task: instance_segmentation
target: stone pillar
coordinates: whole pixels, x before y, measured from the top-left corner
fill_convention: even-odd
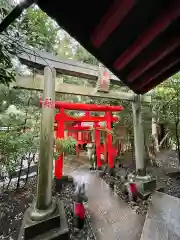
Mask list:
[[[58,239],[69,239],[69,232],[64,207],[63,201],[61,201],[56,197],[52,198],[53,164],[54,138],[54,126],[55,104],[55,70],[47,66],[44,71],[44,92],[42,102],[41,126],[40,137],[40,150],[38,166],[37,183],[37,191],[35,200],[32,205],[26,210],[20,231],[19,233],[18,240],[25,239],[23,240],[44,239],[49,239],[53,240]]]
[[[49,67],[45,67],[44,74],[44,88],[42,110],[41,119],[40,142],[40,155],[38,165],[37,188],[37,192],[34,207],[31,213],[31,220],[42,220],[46,217],[51,215],[55,211],[56,203],[52,201],[52,190],[53,168],[53,157],[54,129],[55,99],[55,79],[56,75],[55,70]]]
[[[144,148],[144,135],[142,123],[141,108],[141,104],[140,97],[141,96],[137,95],[134,102],[132,102],[133,118],[134,134],[134,138],[135,154],[136,166],[136,170],[139,175],[145,175],[145,167]]]

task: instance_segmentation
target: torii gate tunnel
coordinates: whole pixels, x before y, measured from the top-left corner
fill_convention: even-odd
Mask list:
[[[100,137],[99,132],[97,129],[99,126],[98,122],[105,122],[107,130],[111,130],[111,126],[113,121],[117,121],[120,119],[117,117],[113,117],[113,112],[118,112],[124,109],[123,106],[118,106],[100,105],[92,104],[72,103],[56,101],[54,104],[55,108],[59,109],[59,111],[55,116],[55,122],[57,123],[56,132],[56,138],[64,138],[65,124],[65,122],[94,122],[95,132],[95,139],[96,143],[98,142],[96,150],[98,154],[97,161],[98,168],[99,167],[101,166],[100,157]],[[107,144],[108,160],[108,164],[109,168],[114,168],[113,145],[113,140],[111,132],[107,133]],[[55,175],[56,179],[60,179],[62,178],[63,170],[63,154],[59,156],[59,157],[55,162]],[[68,116],[65,112],[65,110],[75,110],[86,111],[86,112],[85,116],[75,116],[77,117]],[[95,116],[90,116],[91,111],[101,112],[105,112],[105,115],[103,117]],[[49,104],[48,100],[43,101],[41,99],[40,102],[42,104]],[[83,129],[83,127],[78,126],[77,129],[81,131],[81,128]],[[88,110],[89,114],[86,114]],[[71,129],[73,128],[72,126]]]

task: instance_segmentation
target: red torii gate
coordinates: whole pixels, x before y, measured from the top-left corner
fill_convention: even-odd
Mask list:
[[[100,136],[99,131],[103,131],[105,128],[104,126],[100,126],[99,123],[100,122],[104,122],[106,121],[106,117],[96,117],[90,116],[90,112],[86,110],[85,115],[85,116],[78,117],[74,117],[68,116],[65,112],[64,115],[64,122],[75,122],[75,124],[73,125],[67,126],[66,124],[65,130],[68,130],[68,136],[70,136],[74,137],[77,141],[76,147],[76,151],[77,157],[79,154],[79,145],[83,145],[84,143],[88,143],[92,142],[90,131],[92,131],[92,127],[94,127],[95,131],[95,139],[97,154],[97,164],[99,168],[101,165],[100,159],[100,155],[101,153],[105,153],[105,149],[104,145],[106,144],[103,144],[103,149],[102,146],[99,146],[100,142]],[[56,124],[62,117],[60,113],[57,113],[55,116],[55,120]],[[84,122],[92,122],[95,124],[92,126],[84,126],[80,125]],[[112,122],[118,121],[120,119],[117,117],[112,117]],[[55,134],[57,131],[57,123],[56,125],[54,128]],[[81,133],[79,136],[79,132]]]
[[[91,135],[92,127],[95,129],[95,136],[96,152],[97,164],[98,168],[102,166],[100,157],[102,152],[104,155],[104,161],[106,161],[106,142],[103,143],[105,144],[100,144],[100,131],[106,130],[105,129],[105,127],[99,125],[99,122],[106,121],[106,117],[94,117],[90,116],[90,112],[86,111],[84,116],[83,116],[76,118],[71,117],[65,114],[65,116],[64,120],[67,121],[74,121],[75,125],[68,126],[68,128],[66,125],[66,130],[68,130],[68,136],[72,136],[73,137],[77,140],[76,147],[76,153],[78,157],[79,155],[79,145],[83,145],[85,143],[92,143],[92,139]],[[81,124],[84,122],[94,122],[93,126],[82,126]],[[62,116],[58,113],[55,117],[55,121],[57,122],[61,117]],[[120,119],[117,117],[112,117],[112,122],[117,121]],[[116,150],[112,145],[114,155],[116,155]],[[57,125],[54,130],[57,131]],[[80,131],[80,136],[79,134]]]
[[[100,105],[92,104],[74,103],[70,103],[66,102],[56,101],[54,105],[56,106],[54,107],[59,109],[59,111],[55,116],[55,121],[57,122],[56,133],[56,138],[64,138],[65,124],[65,122],[94,122],[95,131],[95,135],[96,141],[100,143],[100,136],[98,128],[101,128],[98,123],[101,122],[106,122],[106,126],[108,130],[111,130],[111,123],[114,121],[118,121],[119,119],[118,117],[114,117],[112,116],[112,112],[118,112],[124,109],[123,106],[118,106]],[[113,168],[114,166],[113,158],[112,139],[112,135],[113,134],[109,133],[107,139],[108,162],[109,168]],[[62,175],[63,165],[63,153],[55,162],[55,175],[56,179],[61,179]],[[89,111],[89,114],[87,111],[85,115],[85,116],[78,117],[74,117],[68,116],[65,112],[65,110],[72,110]],[[91,111],[104,112],[106,112],[105,116],[101,117],[97,116],[90,116],[90,112]],[[87,127],[79,126],[74,127],[70,126],[68,130],[72,129],[76,129],[81,131],[87,129]],[[100,166],[100,145],[99,143],[97,150],[97,155],[99,156],[97,160],[98,165]],[[40,100],[41,105],[42,104],[42,100]]]

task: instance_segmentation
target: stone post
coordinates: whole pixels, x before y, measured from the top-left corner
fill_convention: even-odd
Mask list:
[[[143,176],[146,173],[145,168],[144,148],[144,135],[142,123],[141,103],[139,94],[135,97],[135,101],[132,102],[133,117],[134,135],[135,156],[136,164],[136,170],[138,174]]]
[[[40,142],[40,155],[38,165],[37,188],[37,192],[33,210],[31,213],[31,219],[37,221],[42,220],[51,215],[55,211],[56,207],[56,203],[52,199],[52,190],[53,168],[53,154],[54,132],[54,125],[55,103],[55,80],[56,74],[55,70],[49,67],[45,67],[44,74],[44,89],[43,98],[41,119]]]

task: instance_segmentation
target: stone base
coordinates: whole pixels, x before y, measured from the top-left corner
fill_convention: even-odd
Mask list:
[[[103,166],[99,166],[101,167],[97,167],[98,172],[99,171],[103,171]]]
[[[66,184],[73,184],[74,180],[73,177],[69,176],[65,176],[67,175],[63,176],[61,177],[63,178],[59,179],[55,178],[55,191],[58,192],[56,193],[61,192],[62,188],[63,185]]]
[[[94,166],[90,165],[89,168],[90,171],[94,171],[98,170],[98,168],[95,164]]]
[[[96,171],[97,173],[98,178],[99,177],[103,176],[104,173],[103,166],[99,167],[98,166]]]
[[[151,191],[152,192],[156,190],[156,180],[157,179],[153,178],[145,181],[141,181],[141,187],[142,191],[145,191],[143,192],[147,191]]]
[[[57,201],[57,207],[55,212],[49,217],[42,221],[32,221],[30,218],[30,213],[33,209],[31,207],[26,210],[19,235],[18,240],[22,240],[24,236],[24,240],[59,240],[57,239],[65,240],[69,240],[69,231],[68,227],[65,213],[64,209],[64,205],[62,201],[58,200]]]
[[[99,171],[98,173],[98,177],[103,178],[101,177],[105,176],[105,173],[103,171]]]
[[[95,171],[97,169],[93,167],[89,167],[90,172],[91,171]]]
[[[113,177],[115,177],[116,173],[115,174],[115,169],[113,168],[108,168],[108,174]]]
[[[142,176],[146,176],[146,169],[145,168],[143,169],[139,169],[135,172],[137,172],[137,175]]]
[[[155,190],[162,193],[164,193],[164,188],[162,187],[158,188]]]
[[[99,171],[98,169],[98,176],[101,178],[107,174],[108,172],[108,166],[106,165],[102,165],[100,169]]]
[[[147,178],[143,179],[138,179],[137,177],[136,182],[137,188],[139,193],[139,197],[142,199],[147,199],[156,189],[156,178],[151,177],[148,179],[149,178],[145,179]]]

